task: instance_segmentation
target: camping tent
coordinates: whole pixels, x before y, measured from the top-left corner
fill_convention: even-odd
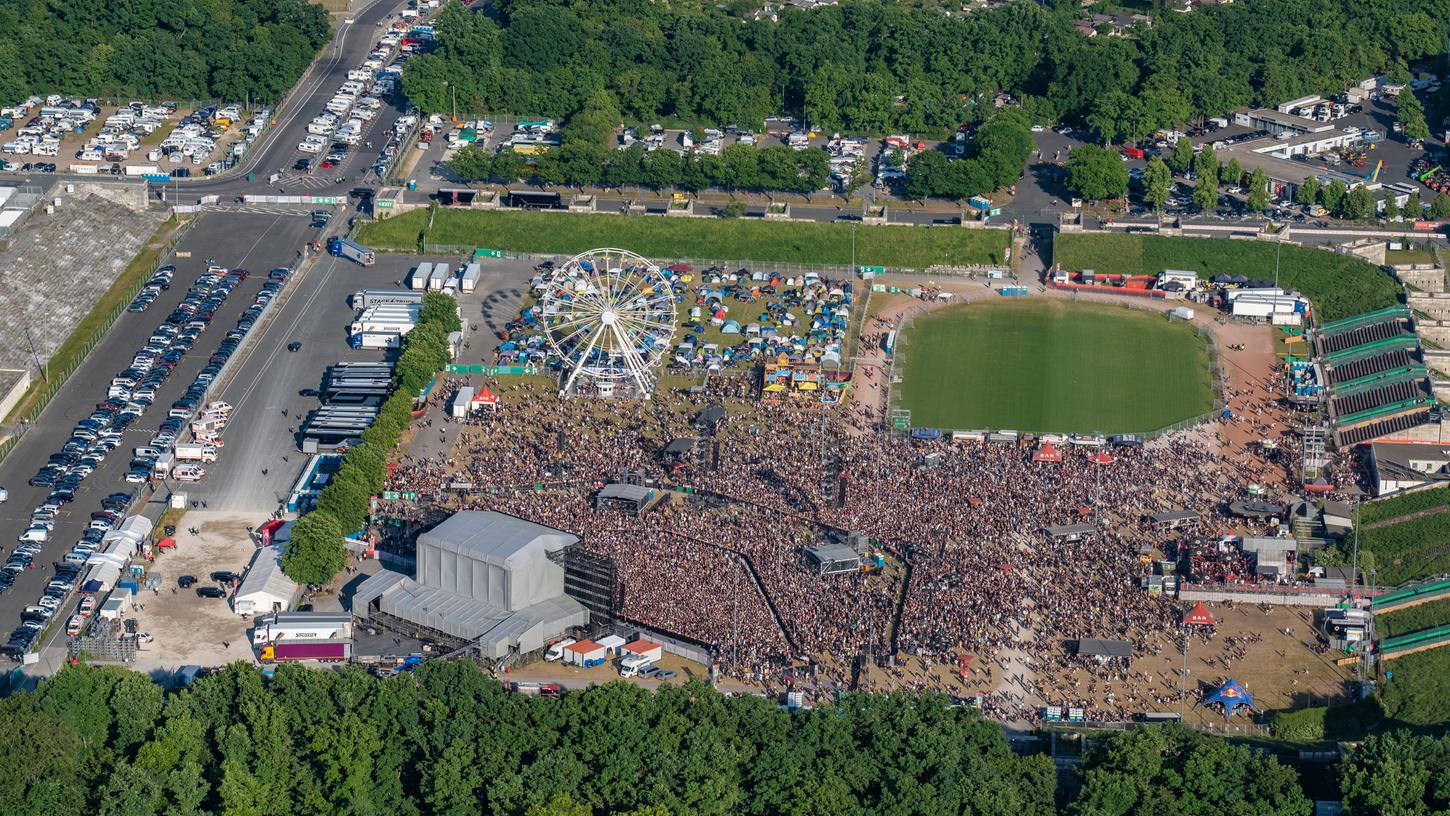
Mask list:
[[[1226,719],[1230,718],[1238,706],[1243,706],[1253,710],[1257,710],[1251,695],[1235,680],[1229,678],[1205,700],[1205,705],[1219,704],[1223,706]]]

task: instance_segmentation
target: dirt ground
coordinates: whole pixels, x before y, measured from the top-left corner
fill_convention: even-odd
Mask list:
[[[184,665],[218,666],[238,660],[254,661],[248,633],[250,622],[233,613],[227,600],[197,597],[195,588],[177,589],[177,579],[184,574],[197,577],[197,586],[215,586],[208,576],[214,571],[227,570],[240,574],[246,569],[256,548],[245,529],[260,522],[255,515],[196,511],[188,511],[177,526],[177,549],[164,552],[151,566],[164,575],[160,591],[144,592],[137,599],[137,608],[133,613],[140,629],[151,633],[155,640],[143,645],[132,668],[144,672],[169,671]],[[190,528],[196,528],[198,535],[191,535]]]

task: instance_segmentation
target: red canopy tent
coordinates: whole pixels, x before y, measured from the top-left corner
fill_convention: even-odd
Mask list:
[[[177,541],[173,538],[168,537],[160,540],[157,545],[159,549],[173,548],[177,548]]]
[[[1201,625],[1212,626],[1216,625],[1216,620],[1209,610],[1205,606],[1204,602],[1199,601],[1191,611],[1184,617],[1183,622],[1186,625]]]
[[[492,410],[497,410],[499,403],[499,398],[486,386],[481,386],[479,392],[475,394],[471,401],[471,408],[475,408],[486,407]]]
[[[272,538],[280,528],[284,526],[285,522],[281,519],[272,519],[259,527],[257,533],[262,542],[263,546],[270,546],[272,542]]]
[[[1101,465],[1112,464],[1116,459],[1111,455],[1104,451],[1099,451],[1090,457],[1090,462]]]
[[[1033,462],[1063,462],[1063,455],[1049,442],[1044,442],[1035,453],[1033,457]]]

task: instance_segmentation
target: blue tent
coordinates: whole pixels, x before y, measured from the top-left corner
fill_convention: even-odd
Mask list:
[[[1236,680],[1230,679],[1225,681],[1222,685],[1205,700],[1205,704],[1221,704],[1224,708],[1225,718],[1229,719],[1237,707],[1244,706],[1252,710],[1257,710],[1252,697]]]

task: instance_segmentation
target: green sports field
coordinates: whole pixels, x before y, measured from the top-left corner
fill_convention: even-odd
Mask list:
[[[907,333],[900,407],[911,409],[913,426],[955,429],[1013,429],[1022,431],[1127,433],[1153,431],[1210,410],[1214,400],[1205,344],[1192,327],[1151,312],[1091,304],[1025,300],[957,305],[917,319]]]

